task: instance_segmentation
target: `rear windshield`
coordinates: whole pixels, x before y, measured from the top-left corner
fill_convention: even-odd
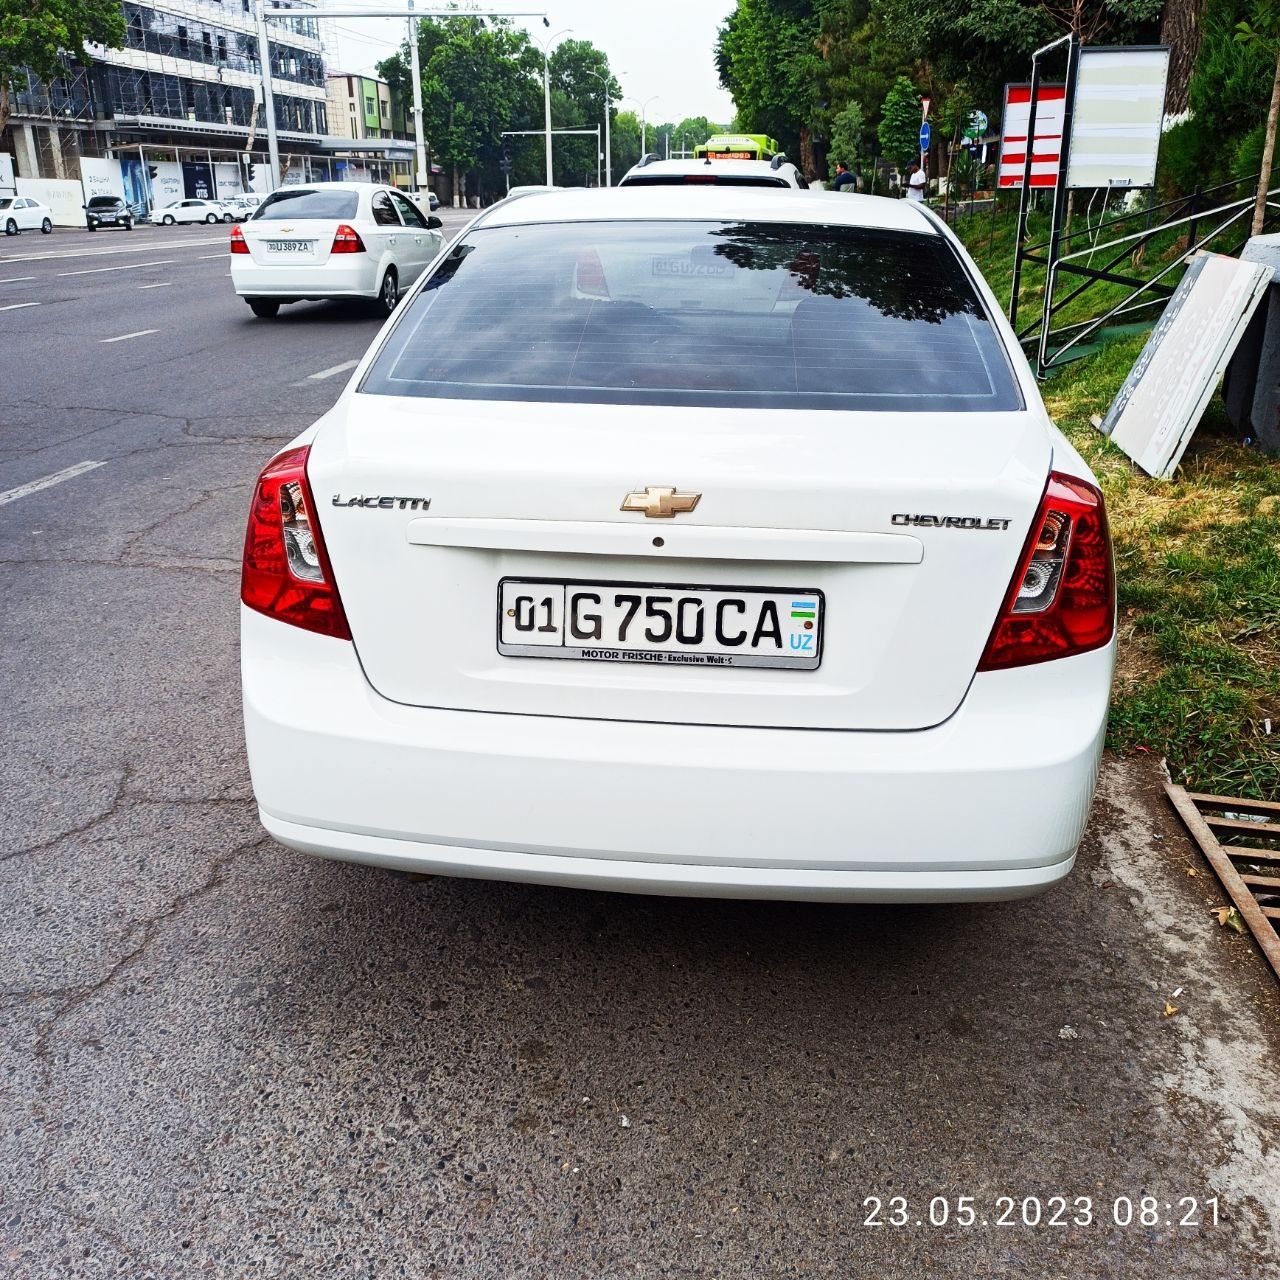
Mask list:
[[[258,207],[253,220],[276,220],[297,218],[332,219],[349,219],[356,215],[359,198],[358,192],[337,190],[319,190],[300,188],[280,190],[266,197]]]
[[[643,174],[626,178],[622,185],[632,186],[645,185],[674,185],[697,184],[740,187],[790,187],[789,183],[782,178],[767,176],[758,176],[699,174]]]
[[[118,201],[118,197],[100,196],[90,198],[89,207],[115,207]]]
[[[763,223],[620,221],[476,228],[460,239],[410,305],[361,384],[364,392],[405,396],[634,404],[922,411],[994,411],[1020,408],[1022,401],[1001,344],[957,256],[941,235],[869,229]]]

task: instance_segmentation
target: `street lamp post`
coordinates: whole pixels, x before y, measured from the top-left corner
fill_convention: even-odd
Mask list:
[[[588,74],[602,81],[604,89],[604,152],[605,186],[612,186],[610,127],[610,84],[612,77],[611,73],[601,73],[586,69]]]
[[[545,136],[545,181],[547,186],[553,186],[553,166],[549,77],[549,55],[550,45],[561,36],[572,32],[573,28],[567,28],[550,35],[545,42],[541,42],[544,55],[544,114]]]
[[[635,103],[640,109],[642,133],[641,142],[641,159],[647,152],[647,106],[658,99],[659,95],[653,95],[642,103],[634,97],[630,97],[623,100]]]

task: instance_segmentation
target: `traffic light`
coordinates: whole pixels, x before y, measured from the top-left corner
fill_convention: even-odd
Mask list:
[[[254,179],[255,173],[255,166],[254,162],[250,161],[246,165],[247,179],[251,184]]]
[[[148,165],[147,168],[148,178],[154,180],[158,175],[158,168],[154,165]]]

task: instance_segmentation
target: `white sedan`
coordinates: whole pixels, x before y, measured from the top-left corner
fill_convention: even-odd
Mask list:
[[[248,758],[263,825],[282,843],[319,855],[421,872],[664,894],[875,901],[1004,899],[1039,893],[1070,873],[1096,784],[1115,654],[1114,573],[1103,500],[1085,462],[1051,423],[1015,336],[964,249],[932,210],[905,201],[747,189],[559,192],[495,205],[472,222],[378,337],[332,410],[267,463],[252,501],[242,575],[242,680]]]
[[[219,201],[196,198],[192,198],[172,203],[157,211],[152,218],[167,226],[177,223],[204,223],[233,222],[235,216],[229,207]]]
[[[53,231],[52,213],[51,209],[30,197],[18,197],[0,197],[0,226],[6,235],[14,236],[25,230],[39,230],[48,235]]]
[[[387,314],[394,310],[402,291],[415,282],[443,248],[442,220],[423,213],[416,204],[392,188],[362,183],[318,183],[283,188],[264,199],[250,220],[231,231],[231,272],[234,289],[260,318],[274,317],[283,303],[317,299],[360,298],[375,300]]]

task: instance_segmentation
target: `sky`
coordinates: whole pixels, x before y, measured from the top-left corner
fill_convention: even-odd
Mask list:
[[[545,28],[539,16],[517,20],[538,40],[569,27],[573,38],[589,40],[606,54],[625,95],[644,101],[657,95],[646,111],[650,122],[678,121],[684,117],[706,115],[710,120],[728,124],[735,114],[730,96],[719,87],[712,54],[718,29],[734,6],[734,0],[530,0],[490,0],[495,9],[545,11],[552,26]],[[394,19],[347,18],[334,20],[340,61],[328,71],[373,73],[375,64],[395,50],[402,39],[406,24]],[[622,103],[622,109],[637,110],[635,103]],[[352,9],[365,0],[349,0]],[[422,7],[428,7],[433,0],[421,0]]]

